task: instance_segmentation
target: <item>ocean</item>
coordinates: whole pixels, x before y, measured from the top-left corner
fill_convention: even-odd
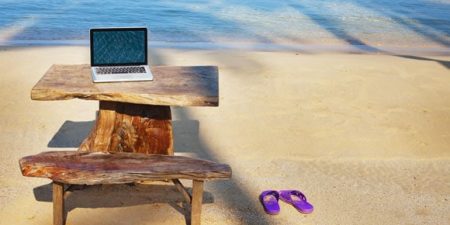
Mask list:
[[[169,1],[156,0],[148,1],[116,1],[112,0],[100,1],[86,0],[64,1],[36,1],[26,0],[22,1],[0,0],[0,45],[59,44],[88,44],[89,29],[97,27],[148,27],[150,43],[171,46],[183,45],[201,48],[208,48],[216,46],[234,46],[238,48],[248,46],[273,46],[273,48],[295,46],[333,46],[346,45],[375,50],[385,46],[412,48],[433,48],[450,49],[450,0],[299,0],[295,1],[259,0],[229,0],[225,1],[215,0]]]

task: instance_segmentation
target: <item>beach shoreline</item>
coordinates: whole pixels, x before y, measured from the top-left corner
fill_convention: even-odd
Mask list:
[[[335,41],[331,41],[320,43],[294,43],[290,42],[282,43],[267,43],[250,41],[246,42],[178,42],[150,41],[147,46],[151,49],[166,49],[218,51],[253,51],[276,52],[286,52],[309,53],[313,54],[322,53],[360,54],[378,54],[395,55],[402,54],[434,56],[450,56],[450,47],[434,44],[427,45],[423,46],[399,45],[380,44],[376,45],[362,44],[354,44],[340,43]],[[89,46],[89,40],[8,40],[6,41],[0,41],[0,48],[25,47],[54,47],[75,46],[84,47]]]

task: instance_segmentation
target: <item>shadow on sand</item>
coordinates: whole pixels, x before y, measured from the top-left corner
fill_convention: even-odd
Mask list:
[[[52,138],[47,145],[47,147],[52,148],[78,148],[82,142],[88,135],[90,131],[94,124],[94,121],[84,121],[80,122],[67,120],[63,124]]]
[[[127,184],[105,185],[76,185],[72,191],[66,192],[65,203],[65,217],[66,219],[69,212],[77,208],[89,208],[93,209],[98,208],[112,208],[132,206],[149,204],[164,203],[169,205],[185,217],[186,224],[188,223],[190,215],[188,210],[188,206],[181,195],[174,186],[168,183],[166,184],[154,184],[150,185],[144,184]],[[36,187],[32,190],[37,201],[48,202],[52,202],[52,183]],[[203,203],[205,204],[214,203],[214,198],[211,193],[205,191],[203,195]],[[187,188],[190,193],[192,188]],[[67,190],[68,185],[65,186]]]
[[[67,212],[76,208],[103,208],[129,206],[156,203],[166,203],[170,205],[182,214],[187,215],[184,211],[185,206],[180,206],[183,199],[181,194],[177,192],[174,186],[168,185],[139,185],[135,186],[123,185],[95,185],[74,192],[68,196],[66,210]],[[214,199],[213,195],[221,195],[224,202],[228,208],[233,210],[232,214],[243,224],[255,224],[266,225],[270,224],[266,219],[262,211],[257,209],[261,206],[253,204],[258,197],[250,195],[234,178],[228,181],[207,182],[207,185],[214,189],[212,194],[205,191],[204,198],[204,203],[213,203]],[[226,163],[214,154],[212,150],[203,142],[199,136],[200,121],[192,119],[188,110],[183,108],[176,107],[171,111],[178,120],[173,121],[174,146],[175,152],[188,153],[192,153],[196,157],[222,163]],[[61,127],[48,144],[48,147],[55,148],[77,148],[88,134],[95,121],[84,121],[80,122],[70,121],[66,121]],[[34,188],[35,197],[39,201],[51,201],[51,184]],[[109,190],[106,193],[102,194],[101,190]]]

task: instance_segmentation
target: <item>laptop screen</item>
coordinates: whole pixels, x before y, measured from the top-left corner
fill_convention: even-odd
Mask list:
[[[91,29],[90,34],[91,66],[101,66],[130,65],[147,65],[147,28],[106,28],[104,29]]]

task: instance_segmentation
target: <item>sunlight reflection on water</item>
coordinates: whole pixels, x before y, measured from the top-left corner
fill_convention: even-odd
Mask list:
[[[14,1],[0,0],[0,5],[3,12],[0,16],[0,41],[82,40],[87,40],[89,27],[111,27],[144,26],[150,29],[150,41],[163,42],[250,42],[284,44],[340,44],[382,46],[386,45],[401,46],[431,46],[450,47],[450,6],[449,1],[427,0],[408,1],[404,0],[380,0],[376,1],[358,0],[345,0],[261,1],[232,0],[228,1],[198,0],[185,3],[165,1],[148,1],[144,2],[128,1],[94,1],[90,0],[68,1],[43,1],[38,3],[28,0],[18,2]],[[29,20],[33,22],[20,22]]]

